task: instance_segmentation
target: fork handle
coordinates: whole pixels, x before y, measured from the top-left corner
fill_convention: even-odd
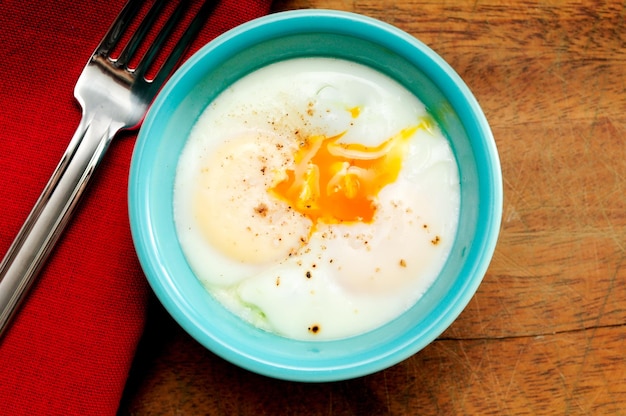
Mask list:
[[[76,207],[77,203],[93,173],[106,151],[111,140],[119,128],[112,125],[111,120],[87,120],[84,115],[68,147],[50,179],[8,251],[0,264],[0,337],[3,335],[49,254]]]

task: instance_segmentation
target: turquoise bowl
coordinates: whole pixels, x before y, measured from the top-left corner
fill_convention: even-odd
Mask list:
[[[325,10],[302,10],[274,14],[243,24],[210,42],[186,62],[173,76],[155,100],[141,128],[132,159],[129,183],[129,210],[132,233],[138,256],[150,284],[160,301],[179,324],[195,339],[215,354],[243,368],[272,378],[308,382],[322,382],[349,379],[377,372],[401,362],[427,346],[455,320],[471,299],[485,274],[495,249],[502,215],[502,179],[498,153],[489,125],[477,101],[457,73],[435,52],[408,34],[383,22],[357,14]],[[448,260],[435,282],[416,304],[396,319],[368,333],[341,340],[308,342],[288,339],[260,330],[238,318],[211,297],[192,273],[179,244],[173,218],[173,185],[178,158],[192,127],[203,110],[225,88],[251,71],[274,62],[291,58],[314,56],[343,58],[365,64],[394,78],[419,97],[439,123],[457,158],[461,183],[461,206],[458,232]]]

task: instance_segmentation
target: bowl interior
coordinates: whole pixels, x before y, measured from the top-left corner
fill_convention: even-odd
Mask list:
[[[190,59],[167,84],[151,108],[140,132],[131,167],[129,198],[131,226],[138,255],[151,286],[166,308],[185,330],[211,351],[236,364],[266,376],[299,381],[327,381],[351,378],[371,373],[393,365],[420,350],[447,328],[467,304],[483,277],[495,246],[501,215],[501,183],[499,162],[493,138],[483,114],[469,90],[455,72],[434,52],[411,36],[379,21],[348,13],[313,10],[270,15],[239,27],[210,43]],[[255,69],[284,59],[313,56],[336,57],[355,61],[372,67],[394,78],[421,99],[438,122],[450,142],[458,162],[461,182],[461,209],[458,233],[449,258],[439,277],[427,292],[411,309],[395,320],[371,332],[343,340],[319,342],[305,342],[283,338],[255,328],[229,312],[212,298],[190,270],[177,239],[172,210],[173,184],[179,155],[196,120],[208,104],[229,85]]]

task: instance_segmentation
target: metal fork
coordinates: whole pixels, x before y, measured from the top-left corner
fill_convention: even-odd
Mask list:
[[[219,1],[207,1],[200,7],[190,24],[152,80],[146,79],[146,73],[154,64],[158,53],[189,9],[190,1],[181,0],[134,69],[129,68],[129,63],[167,5],[167,0],[156,0],[115,60],[110,56],[142,8],[143,0],[129,0],[89,60],[77,82],[74,94],[82,109],[82,119],[67,149],[49,181],[5,256],[0,265],[0,336],[2,336],[75,209],[78,201],[92,175],[117,132],[138,127],[155,95],[177,64],[190,43],[203,26],[208,17]]]

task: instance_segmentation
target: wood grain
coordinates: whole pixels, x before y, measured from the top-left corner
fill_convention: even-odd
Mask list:
[[[277,381],[246,372],[219,359],[192,340],[156,304],[150,314],[151,327],[147,330],[119,414],[175,414],[256,415],[471,414],[567,414],[575,415],[626,414],[626,245],[626,4],[622,1],[465,1],[283,0],[275,2],[275,11],[302,8],[329,8],[362,13],[398,26],[434,49],[461,75],[479,101],[491,125],[500,153],[504,180],[505,202],[501,234],[493,261],[477,294],[454,324],[437,340],[413,357],[385,371],[348,382],[309,385]]]

